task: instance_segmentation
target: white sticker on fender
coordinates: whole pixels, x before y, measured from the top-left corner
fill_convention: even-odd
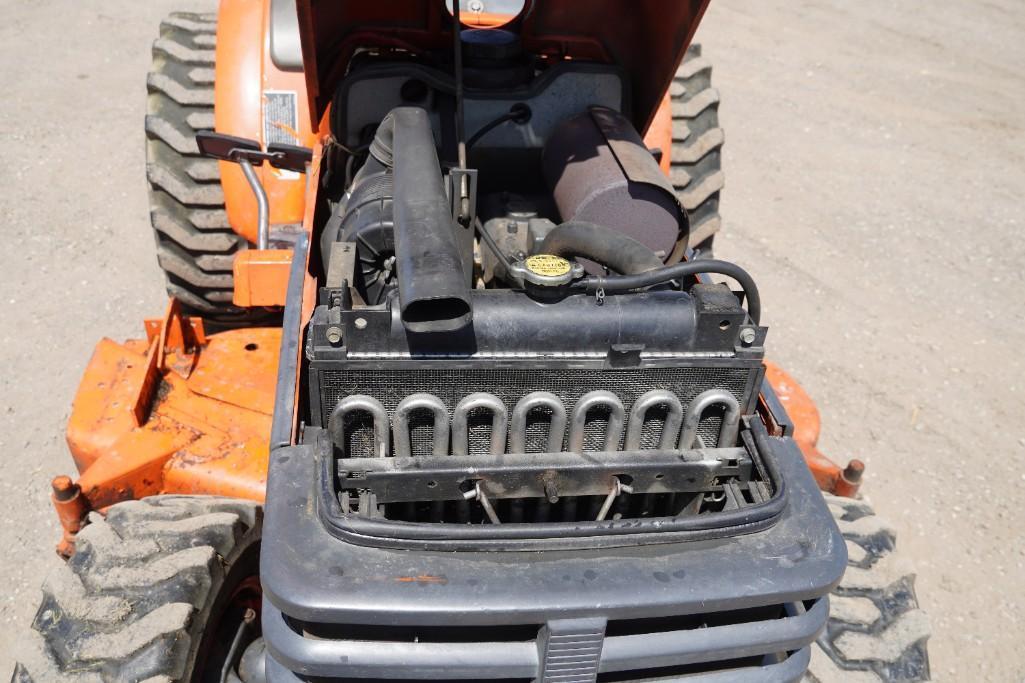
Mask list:
[[[275,143],[294,145],[301,145],[297,130],[298,126],[298,100],[296,91],[280,91],[268,90],[263,92],[263,139],[264,145]],[[300,174],[292,171],[276,170],[276,175],[283,180],[294,180],[300,178]]]

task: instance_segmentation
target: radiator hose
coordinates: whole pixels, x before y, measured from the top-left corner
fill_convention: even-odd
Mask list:
[[[607,227],[586,221],[568,221],[557,226],[544,239],[539,253],[568,257],[577,257],[592,260],[621,274],[637,274],[661,267],[663,263],[653,251],[638,241],[623,233]]]
[[[576,286],[584,288],[589,292],[603,291],[607,293],[621,292],[653,286],[682,278],[705,274],[717,274],[729,277],[737,281],[746,295],[748,314],[754,324],[759,324],[761,309],[760,297],[757,286],[750,274],[738,265],[726,261],[707,259],[699,259],[658,268],[635,274],[601,277],[594,276],[585,278],[577,282]]]
[[[705,274],[718,274],[730,277],[738,282],[746,295],[749,316],[755,324],[759,324],[761,304],[757,286],[750,274],[735,264],[721,260],[702,259],[665,266],[655,253],[636,240],[618,231],[587,221],[568,221],[554,228],[545,238],[540,248],[540,253],[590,259],[622,275],[586,277],[575,284],[590,292],[603,291],[609,293],[629,291],[665,283],[682,278]]]

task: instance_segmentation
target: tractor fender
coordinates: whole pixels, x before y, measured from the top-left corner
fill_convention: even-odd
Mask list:
[[[672,115],[670,94],[667,90],[644,136],[644,143],[650,149],[659,149],[661,153],[660,168],[668,177],[670,173],[673,137],[672,132]]]
[[[295,0],[221,0],[218,14],[215,62],[214,109],[215,130],[222,133],[257,140],[264,146],[273,141],[312,147],[315,139],[310,122],[305,80],[301,69],[295,68],[302,60],[277,61],[290,70],[281,69],[272,58],[271,22],[294,21]],[[275,169],[263,164],[257,171],[269,198],[272,234],[275,226],[302,224],[305,208],[306,175]],[[255,198],[238,165],[220,161],[219,166],[228,222],[233,231],[255,244],[257,235],[257,206]],[[277,47],[280,53],[282,43],[279,39]]]

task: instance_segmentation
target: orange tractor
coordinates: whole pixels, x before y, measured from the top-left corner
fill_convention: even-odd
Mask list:
[[[54,479],[52,499],[64,532],[57,551],[67,560],[47,581],[33,626],[40,651],[18,666],[14,680],[372,681],[459,680],[583,681],[914,680],[927,678],[926,626],[909,577],[893,563],[894,535],[856,495],[864,468],[856,459],[841,468],[817,451],[818,412],[794,379],[766,361],[758,288],[746,270],[711,256],[719,221],[722,137],[709,64],[691,41],[708,0],[640,1],[496,0],[429,1],[221,0],[218,15],[173,14],[161,25],[148,84],[147,161],[152,223],[170,300],[137,341],[101,340],[85,371],[66,434],[79,475]]]

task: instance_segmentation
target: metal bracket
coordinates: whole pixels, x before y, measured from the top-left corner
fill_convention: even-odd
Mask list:
[[[663,451],[659,450],[588,452],[586,457],[567,452],[540,454],[507,454],[498,462],[484,463],[479,456],[344,458],[336,462],[342,491],[375,491],[379,503],[475,499],[478,486],[492,500],[590,495],[607,496],[614,479],[628,482],[632,492],[641,493],[694,493],[706,491],[713,487],[717,477],[750,477],[752,460],[743,447],[702,451]],[[631,492],[619,485],[616,492]]]
[[[630,486],[622,483],[619,477],[613,477],[613,483],[610,491],[608,495],[605,499],[596,518],[596,521],[603,521],[606,517],[612,506],[616,498],[622,493],[633,493],[634,489]]]
[[[478,178],[478,169],[470,169],[452,168],[448,175],[450,185],[449,194],[453,219],[462,225],[473,225],[476,218],[476,213]],[[462,203],[463,198],[468,198],[468,208],[465,216]]]
[[[474,487],[463,494],[464,500],[477,500],[482,506],[491,523],[496,524],[502,524],[496,512],[488,497],[481,486],[481,481],[474,482]]]
[[[328,289],[339,289],[346,287],[355,305],[363,306],[365,303],[355,286],[355,273],[357,265],[357,250],[354,242],[336,242],[331,245],[329,264],[325,285]]]
[[[270,227],[269,222],[269,204],[266,192],[255,172],[254,166],[261,166],[266,161],[276,168],[305,174],[306,167],[312,160],[312,150],[304,147],[279,143],[271,143],[265,152],[258,141],[209,131],[199,131],[195,137],[199,151],[204,156],[239,164],[247,181],[255,196],[258,208],[257,249],[264,250],[269,248]]]

